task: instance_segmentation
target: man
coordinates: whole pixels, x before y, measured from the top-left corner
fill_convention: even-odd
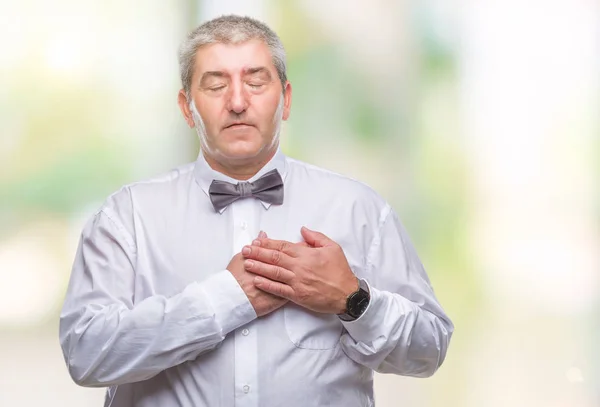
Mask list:
[[[285,53],[279,38],[266,25],[247,17],[225,16],[206,22],[190,34],[180,49],[181,90],[177,99],[186,122],[197,131],[202,145],[197,161],[180,167],[163,176],[126,186],[109,197],[83,229],[60,322],[60,341],[72,380],[83,386],[108,386],[105,406],[261,406],[373,406],[373,371],[423,377],[433,374],[445,358],[453,327],[435,297],[427,276],[396,214],[380,196],[363,184],[284,156],[279,148],[280,123],[290,115],[292,88],[286,77]]]

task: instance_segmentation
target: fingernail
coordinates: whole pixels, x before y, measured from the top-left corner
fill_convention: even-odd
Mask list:
[[[262,243],[258,240],[254,240],[252,243],[252,245],[256,246],[260,246],[261,244]]]
[[[245,260],[244,264],[246,268],[252,268],[254,264],[255,263],[251,260]]]
[[[266,237],[267,236],[265,232],[261,230],[262,231],[260,231],[258,236],[262,238]]]
[[[262,277],[258,277],[258,276],[254,278],[254,282],[257,284],[261,284],[264,281]]]
[[[245,246],[242,250],[242,254],[245,255],[247,255],[251,253],[251,249],[247,246]]]

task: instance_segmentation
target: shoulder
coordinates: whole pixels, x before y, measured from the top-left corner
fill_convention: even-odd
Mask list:
[[[324,200],[332,202],[342,202],[349,206],[368,211],[373,213],[373,215],[381,213],[389,208],[387,201],[376,191],[371,187],[365,183],[355,179],[318,166],[288,157],[289,170],[294,180],[298,187],[304,189],[308,195],[317,195],[324,198]]]
[[[108,217],[113,221],[122,223],[126,225],[131,222],[132,217],[136,207],[147,205],[155,205],[161,202],[166,202],[181,191],[187,191],[187,186],[193,177],[193,173],[194,163],[187,163],[162,174],[145,179],[126,184],[108,196],[96,212],[96,215],[102,213]]]
[[[172,194],[186,185],[193,179],[193,173],[194,163],[190,162],[174,168],[169,171],[150,178],[134,182],[123,186],[120,191],[125,190],[134,198],[142,198],[146,197],[156,199],[165,197],[165,193]],[[117,195],[121,192],[118,190]]]

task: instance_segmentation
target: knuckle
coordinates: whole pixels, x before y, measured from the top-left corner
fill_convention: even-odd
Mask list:
[[[266,280],[263,284],[263,285],[265,289],[265,290],[270,291],[273,289],[271,282],[267,281]]]
[[[269,295],[273,294],[277,294],[278,290],[278,286],[269,281],[264,284],[264,291],[266,291],[265,295],[266,294],[270,294]]]
[[[310,296],[307,290],[305,289],[299,289],[295,291],[295,293],[297,300],[301,302],[306,301],[309,297]]]
[[[282,276],[282,273],[281,268],[277,267],[273,270],[273,275],[275,280],[280,280]]]
[[[323,255],[324,254],[319,253],[317,257],[317,264],[322,267],[323,267],[327,264],[328,260],[327,256]]]
[[[271,256],[271,260],[273,264],[279,264],[281,259],[281,253],[278,251],[276,250],[272,252]]]

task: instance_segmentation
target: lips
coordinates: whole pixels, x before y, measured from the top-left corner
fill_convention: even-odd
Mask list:
[[[248,127],[252,125],[245,123],[234,123],[224,127],[226,128],[224,129],[233,129],[237,128]]]

